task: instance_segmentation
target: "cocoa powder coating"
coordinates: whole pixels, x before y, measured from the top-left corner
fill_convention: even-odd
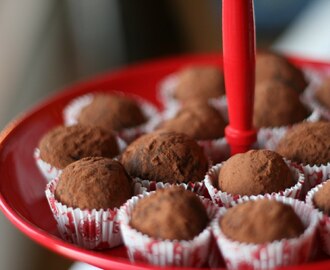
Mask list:
[[[286,158],[295,162],[300,163],[314,165],[318,165],[327,164],[330,160],[330,122],[305,122],[296,125],[287,132],[278,144],[276,148],[276,152],[277,152]]]
[[[262,244],[279,240],[293,238],[297,237],[304,232],[304,225],[291,206],[272,200],[262,199],[261,200],[251,201],[237,205],[227,211],[220,221],[220,227],[224,234],[230,239],[244,243]]]
[[[306,87],[307,83],[303,73],[300,69],[290,63],[287,59],[280,55],[272,52],[264,52],[266,53],[261,53],[257,55],[256,60],[256,85],[264,81],[274,80],[281,81],[292,86],[298,93],[302,93]]]
[[[117,94],[96,94],[90,104],[83,108],[77,119],[79,123],[87,125],[99,126],[105,129],[109,129],[119,131],[123,129],[137,126],[146,122],[147,120],[137,102],[131,98],[127,97]]]
[[[326,180],[329,181],[323,185],[315,194],[313,200],[315,206],[327,215],[330,215],[330,181]]]
[[[153,194],[144,198],[138,202],[133,210],[130,225],[138,231],[151,237],[159,239],[180,240],[188,240],[192,239],[204,230],[207,226],[209,221],[205,207],[197,196],[193,193],[182,188],[173,186],[169,188],[158,190]]]
[[[115,134],[111,131],[107,131],[97,127],[78,125],[72,126],[60,126],[53,129],[43,136],[39,144],[40,153],[41,159],[57,168],[62,169],[67,166],[67,165],[84,157],[93,156],[102,156],[111,158],[119,154],[119,149]]]
[[[221,96],[225,94],[224,82],[224,78],[223,74],[217,67],[213,66],[192,66],[181,70],[178,74],[178,84],[173,94],[175,98],[181,101],[185,101],[189,99],[202,99],[206,100],[212,98],[216,98]]]
[[[167,182],[171,183],[182,182],[194,182],[202,180],[208,168],[208,160],[204,153],[202,148],[191,138],[184,134],[172,132],[154,132],[142,136],[129,145],[122,154],[120,160],[129,174],[136,177],[149,180],[154,180],[160,182]]]
[[[308,117],[310,113],[306,107],[301,102],[298,93],[289,85],[280,81],[271,80],[269,81],[265,81],[258,84],[255,89],[255,96],[253,120],[255,127],[259,128],[264,127],[274,127],[291,125],[302,121]]]
[[[133,196],[132,180],[126,172],[123,166],[117,161],[111,159],[99,157],[88,157],[72,163],[66,167],[61,175],[55,191],[55,198],[63,204],[69,207],[84,209],[112,209],[120,206]]]
[[[218,179],[218,187],[221,191],[229,193],[233,195],[255,195],[276,192],[282,191],[295,185],[296,183],[289,168],[279,154],[268,150],[251,150],[242,154],[237,154],[233,156],[224,163],[220,171]]]
[[[167,120],[160,124],[158,129],[164,131],[173,131],[177,132],[184,133],[197,140],[207,140],[216,139],[220,138],[224,136],[224,130],[226,123],[222,116],[220,112],[206,102],[193,102],[192,104],[183,106],[183,108],[176,114],[174,118]]]

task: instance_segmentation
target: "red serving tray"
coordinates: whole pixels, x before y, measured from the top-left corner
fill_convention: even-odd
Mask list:
[[[95,77],[89,80],[74,84],[36,106],[9,124],[0,135],[0,208],[10,221],[25,234],[38,243],[57,253],[74,260],[82,261],[106,269],[161,269],[160,267],[152,266],[143,263],[131,264],[127,258],[124,246],[106,251],[98,252],[83,249],[62,240],[57,231],[55,222],[44,195],[45,181],[36,166],[33,157],[33,151],[42,135],[53,127],[63,123],[62,110],[71,99],[91,91],[111,89],[139,95],[161,106],[158,100],[156,91],[158,83],[167,75],[188,64],[214,64],[222,67],[222,59],[220,54],[209,54],[205,55],[191,55],[153,61],[131,66],[127,68]],[[281,269],[321,269],[330,268],[330,258],[326,257],[317,261],[294,267],[287,267]],[[330,63],[324,63],[294,58],[290,58],[294,63],[302,67],[309,67],[319,70],[330,68]],[[169,268],[173,269],[191,269],[189,268]]]

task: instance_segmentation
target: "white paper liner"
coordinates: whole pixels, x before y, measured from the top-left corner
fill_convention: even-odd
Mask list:
[[[141,193],[146,193],[158,190],[158,189],[162,189],[170,187],[174,185],[180,186],[187,190],[191,191],[197,194],[197,195],[209,198],[209,194],[205,186],[202,182],[197,182],[179,183],[175,184],[160,182],[145,180],[144,180],[137,177],[135,178],[134,179],[136,188],[143,192]],[[139,193],[134,193],[137,194]]]
[[[59,179],[57,178],[49,183],[48,184],[45,192],[49,204],[55,219],[57,222],[57,226],[61,236],[66,241],[71,242],[87,249],[102,249],[111,248],[122,244],[117,212],[118,212],[118,208],[103,210],[82,210],[78,208],[73,209],[72,207],[68,207],[59,202],[55,198],[54,193]]]
[[[306,197],[306,203],[312,207],[316,209],[317,212],[320,219],[320,221],[318,229],[321,240],[321,245],[323,250],[326,254],[330,255],[330,217],[326,214],[325,214],[315,206],[314,201],[314,197],[317,192],[323,187],[325,183],[329,182],[330,180],[328,180],[318,185],[309,191]]]
[[[176,99],[173,98],[174,91],[178,84],[178,75],[175,73],[173,73],[164,78],[160,83],[158,87],[158,100],[163,104],[165,108],[173,107],[177,107],[179,103]]]
[[[276,195],[273,196],[270,195],[266,196],[255,196],[248,198],[240,198],[239,203],[251,200],[257,200],[265,197],[291,205],[296,213],[301,219],[306,228],[303,234],[296,238],[282,240],[264,244],[256,244],[240,243],[227,238],[223,233],[219,225],[219,221],[227,210],[224,206],[220,209],[212,223],[212,230],[215,237],[216,237],[218,246],[221,251],[226,263],[227,269],[260,269],[264,270],[273,269],[280,266],[294,265],[306,262],[310,257],[316,241],[315,240],[316,232],[319,221],[317,213],[314,209],[303,202],[297,200]],[[237,204],[233,202],[232,205]]]
[[[138,103],[143,113],[146,117],[148,119],[147,122],[135,127],[129,128],[124,129],[118,132],[119,136],[123,138],[128,143],[132,141],[138,137],[146,132],[146,127],[148,126],[148,122],[154,117],[158,114],[158,110],[154,105],[138,96],[134,95],[125,95],[124,93],[117,91],[113,91],[110,93],[114,93],[118,95],[131,97],[135,99]],[[77,124],[77,119],[82,109],[91,103],[93,99],[94,94],[88,94],[79,97],[71,101],[66,107],[63,112],[63,116],[65,125],[72,125]]]
[[[143,198],[150,195],[150,193],[146,193],[134,197],[126,202],[119,210],[119,220],[125,246],[126,246],[129,258],[133,262],[146,262],[150,264],[164,266],[175,266],[200,267],[204,265],[207,261],[210,249],[211,237],[211,231],[209,226],[193,239],[188,241],[184,240],[180,241],[161,240],[150,237],[139,232],[129,225],[131,213],[137,202]],[[200,197],[206,209],[211,221],[218,208],[218,207],[213,204],[211,200]]]
[[[40,153],[40,149],[39,148],[35,148],[33,155],[34,159],[39,170],[47,182],[51,181],[53,179],[58,178],[61,174],[63,169],[59,169],[41,159]],[[125,149],[127,145],[125,141],[123,140],[118,136],[116,136],[117,143],[119,148],[119,153],[122,153]]]
[[[232,202],[236,202],[242,198],[247,198],[252,197],[245,195],[243,196],[239,195],[233,195],[222,191],[214,187],[213,183],[217,183],[219,174],[222,166],[223,166],[224,162],[212,167],[208,172],[205,177],[203,181],[208,191],[213,202],[221,207],[224,206],[229,207]],[[297,199],[299,199],[301,196],[302,189],[305,181],[305,177],[303,173],[292,164],[288,160],[286,162],[290,169],[296,181],[296,183],[294,186],[278,192],[274,192],[270,195],[274,195],[276,194]]]

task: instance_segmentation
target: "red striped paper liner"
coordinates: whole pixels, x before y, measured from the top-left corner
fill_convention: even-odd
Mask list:
[[[309,191],[306,196],[306,203],[312,207],[315,208],[317,212],[320,219],[320,221],[318,229],[321,240],[321,245],[323,250],[326,254],[330,255],[330,217],[326,214],[325,214],[315,206],[314,201],[314,197],[317,192],[323,187],[325,183],[329,182],[330,180],[328,180],[318,185]]]
[[[222,232],[219,222],[228,209],[224,207],[221,207],[212,223],[212,228],[213,234],[216,238],[217,244],[224,258],[227,269],[233,270],[244,269],[254,269],[267,270],[276,268],[282,266],[301,264],[309,260],[316,243],[315,238],[319,219],[316,211],[305,203],[298,200],[277,195],[267,195],[263,196],[259,195],[248,198],[241,198],[238,203],[245,202],[251,200],[257,200],[265,198],[278,201],[290,205],[301,219],[306,228],[303,234],[298,237],[289,239],[284,239],[268,243],[260,244],[241,243],[230,239]],[[234,201],[231,206],[237,205]]]
[[[204,229],[201,233],[191,240],[174,241],[157,239],[148,236],[137,231],[129,225],[131,213],[138,201],[145,197],[150,195],[152,193],[146,193],[134,197],[126,202],[119,210],[119,219],[124,243],[127,249],[128,255],[131,262],[146,262],[153,265],[168,266],[166,267],[175,266],[198,267],[204,266],[207,261],[210,250],[211,236],[210,226]],[[213,204],[211,200],[200,197],[206,208],[210,221],[214,216],[214,215],[217,210],[217,206]]]
[[[70,242],[87,249],[101,250],[115,247],[120,245],[123,243],[118,219],[118,208],[110,209],[105,209],[95,210],[97,209],[84,210],[77,208],[68,207],[60,202],[55,198],[55,190],[60,178],[56,178],[47,184],[45,192],[50,208],[57,223],[58,230],[62,238],[66,241]],[[134,195],[143,193],[143,190],[133,182]]]

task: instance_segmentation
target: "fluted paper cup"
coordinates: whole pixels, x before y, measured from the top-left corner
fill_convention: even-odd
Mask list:
[[[203,181],[208,191],[213,202],[220,206],[224,206],[229,207],[231,202],[236,202],[242,198],[247,198],[250,196],[244,195],[233,195],[222,191],[218,188],[216,188],[214,183],[217,183],[220,171],[224,163],[220,163],[212,167],[208,172],[205,177]],[[287,188],[285,190],[277,192],[273,192],[272,195],[278,194],[283,196],[288,197],[299,199],[301,194],[305,179],[304,174],[292,165],[290,162],[286,161],[287,165],[288,165],[293,176],[296,182],[294,186]]]
[[[217,242],[219,248],[224,258],[227,268],[231,270],[245,269],[268,270],[283,266],[294,265],[303,263],[309,260],[315,244],[315,240],[316,232],[319,221],[318,215],[314,209],[303,202],[290,198],[274,195],[275,196],[268,195],[264,196],[255,196],[248,198],[242,198],[237,202],[240,203],[251,200],[257,200],[265,198],[282,202],[291,206],[302,221],[305,227],[305,232],[298,237],[289,239],[284,239],[268,243],[260,244],[255,244],[241,243],[228,238],[222,231],[219,222],[226,212],[227,208],[223,207],[219,210],[215,218],[212,223],[212,230]],[[236,205],[236,202],[232,202],[232,206]]]
[[[134,197],[126,202],[120,209],[119,214],[120,225],[123,237],[124,243],[127,249],[129,258],[132,262],[141,261],[147,262],[150,264],[164,266],[176,266],[199,267],[203,266],[207,261],[210,250],[211,236],[211,231],[209,226],[202,231],[201,233],[191,240],[172,240],[163,240],[153,238],[139,232],[129,225],[132,211],[139,200],[151,194],[145,193],[145,194]],[[202,201],[206,208],[208,215],[211,221],[218,208],[209,199],[201,198]]]
[[[330,255],[330,217],[326,214],[324,213],[315,206],[314,199],[315,194],[323,187],[325,183],[329,182],[330,180],[327,181],[322,183],[318,185],[309,191],[306,197],[306,203],[317,210],[320,220],[319,227],[318,227],[321,240],[321,245],[323,250],[326,254]]]

